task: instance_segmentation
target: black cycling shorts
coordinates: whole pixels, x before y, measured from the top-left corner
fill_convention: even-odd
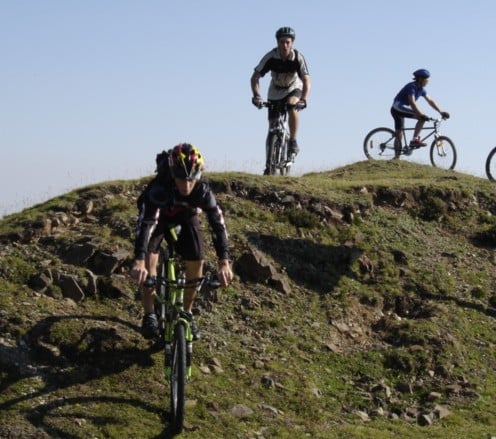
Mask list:
[[[288,99],[293,96],[295,96],[299,98],[302,96],[302,90],[300,89],[296,89],[291,92],[284,98],[279,100],[269,100],[269,102],[274,103],[287,103]],[[268,110],[268,119],[271,120],[275,119],[278,117],[279,113],[278,111],[273,109],[269,107]]]
[[[417,118],[417,117],[413,111],[401,111],[393,107],[392,106],[390,111],[393,118],[394,119],[394,123],[395,131],[402,130],[404,126],[404,118]]]
[[[178,240],[175,247],[180,256],[187,261],[196,261],[204,259],[204,239],[197,213],[193,215],[189,214],[182,217],[175,217],[172,223],[170,218],[164,218],[160,217],[156,227],[150,239],[148,246],[148,252],[157,253],[160,246],[163,240],[171,226],[181,225],[181,229],[178,236]]]

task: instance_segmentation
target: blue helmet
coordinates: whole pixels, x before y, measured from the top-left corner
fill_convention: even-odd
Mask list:
[[[413,74],[413,75],[415,79],[420,78],[428,78],[430,77],[430,73],[428,70],[424,69],[417,69]]]
[[[282,27],[278,29],[275,35],[276,39],[279,40],[279,38],[284,37],[289,37],[293,39],[294,41],[295,37],[295,31],[290,27]]]

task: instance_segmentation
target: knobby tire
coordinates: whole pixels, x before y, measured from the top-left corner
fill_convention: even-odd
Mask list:
[[[160,335],[160,339],[163,339],[165,328],[165,303],[160,303],[157,301],[155,301],[155,311],[159,324]],[[157,274],[160,278],[165,279],[167,274],[167,263],[168,255],[167,250],[161,248],[159,255],[159,260],[157,270]],[[156,283],[156,293],[163,301],[166,297],[167,291],[166,292],[167,286],[162,282]]]
[[[273,133],[269,135],[268,144],[268,161],[269,175],[276,175],[276,165],[278,162],[277,156],[279,148],[280,142],[278,135]]]
[[[486,160],[485,168],[486,170],[486,174],[487,176],[490,181],[496,181],[496,147],[494,147],[490,152]]]
[[[186,367],[186,347],[185,328],[183,323],[179,323],[175,326],[174,333],[174,337],[172,351],[172,358],[170,384],[171,410],[171,427],[174,433],[181,433],[183,426],[185,411],[185,403]]]

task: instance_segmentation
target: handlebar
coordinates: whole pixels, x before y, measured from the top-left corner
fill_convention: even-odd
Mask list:
[[[152,288],[161,283],[168,285],[172,285],[181,288],[183,288],[195,286],[198,291],[205,285],[211,289],[215,289],[220,288],[221,284],[217,278],[217,275],[213,273],[208,273],[207,275],[202,277],[191,279],[187,281],[183,278],[179,278],[174,281],[158,276],[150,276],[144,281],[143,285],[148,288]]]
[[[284,103],[263,101],[261,106],[268,108],[280,111],[282,110],[286,111],[297,107],[297,105],[295,104]]]

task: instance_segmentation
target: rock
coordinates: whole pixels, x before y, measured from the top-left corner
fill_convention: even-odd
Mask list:
[[[261,383],[263,387],[267,388],[274,387],[275,383],[273,379],[271,377],[267,376],[263,376],[261,380]]]
[[[236,417],[244,419],[248,418],[254,414],[252,413],[254,413],[252,409],[243,404],[236,404],[231,410],[231,414]]]
[[[72,245],[63,256],[64,261],[69,264],[81,266],[85,265],[90,258],[94,255],[97,250],[96,244],[89,242],[85,243],[77,243]]]
[[[431,426],[434,420],[434,415],[433,413],[429,413],[427,414],[420,414],[417,419],[418,424],[422,426]]]
[[[76,275],[68,275],[62,274],[59,281],[59,285],[62,291],[62,295],[75,301],[75,302],[79,302],[85,298],[84,292],[79,284]]]
[[[441,399],[442,395],[441,393],[437,392],[430,392],[427,398],[429,401],[433,401]]]
[[[273,265],[262,252],[254,248],[249,247],[236,262],[233,270],[240,276],[243,281],[247,281],[259,283],[264,283],[281,292],[287,294],[291,294],[291,289],[288,281],[285,276],[279,273]]]
[[[442,405],[436,405],[433,411],[437,418],[442,419],[448,416],[452,415],[452,413],[446,406]]]
[[[44,292],[47,288],[53,284],[53,279],[52,274],[50,270],[46,270],[40,274],[32,276],[29,282],[29,286],[39,292]]]
[[[370,419],[369,415],[365,412],[360,410],[356,410],[355,413],[361,420],[365,422],[370,421]]]
[[[99,275],[108,276],[112,274],[117,268],[120,265],[126,260],[128,259],[130,255],[129,252],[123,249],[120,249],[112,253],[109,253],[105,251],[96,251],[91,261],[90,267],[95,273]]]

